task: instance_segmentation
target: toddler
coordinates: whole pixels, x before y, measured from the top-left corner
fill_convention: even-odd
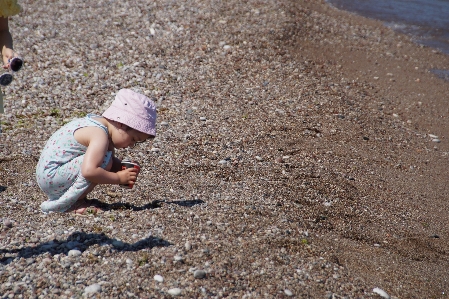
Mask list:
[[[43,212],[72,212],[76,214],[83,214],[90,211],[95,213],[100,210],[96,207],[90,207],[89,202],[86,198],[87,194],[98,184],[134,184],[137,178],[139,170],[135,168],[121,169],[121,160],[114,156],[114,148],[125,148],[155,137],[156,133],[156,108],[154,103],[145,96],[128,89],[122,89],[117,94],[112,104],[101,116],[90,114],[83,118],[73,120],[55,132],[47,142],[41,154],[36,171],[36,176],[39,187],[50,198],[40,205]]]

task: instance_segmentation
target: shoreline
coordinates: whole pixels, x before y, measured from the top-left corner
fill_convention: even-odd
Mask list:
[[[448,222],[439,223],[439,219],[445,219],[440,209],[447,211],[445,200],[449,189],[445,186],[448,148],[447,133],[449,128],[446,121],[448,113],[447,95],[449,90],[448,82],[431,73],[431,69],[446,69],[449,62],[449,56],[441,53],[437,50],[415,44],[410,37],[395,32],[377,20],[369,19],[331,7],[327,8],[323,6],[318,8],[327,18],[319,16],[321,20],[328,19],[324,22],[334,24],[332,18],[342,17],[347,28],[357,27],[352,36],[362,36],[370,31],[376,33],[372,36],[359,38],[359,41],[342,43],[334,42],[327,46],[320,42],[309,48],[301,48],[298,52],[298,57],[315,61],[326,61],[335,80],[340,76],[344,82],[351,82],[363,87],[345,96],[365,101],[364,106],[386,112],[380,118],[398,119],[396,129],[421,137],[438,135],[438,143],[431,142],[424,146],[418,143],[410,144],[394,155],[398,164],[390,166],[405,170],[395,173],[391,169],[384,173],[381,181],[390,187],[384,187],[385,192],[370,192],[373,200],[379,196],[383,205],[396,209],[388,203],[388,197],[394,194],[399,198],[394,199],[395,205],[402,206],[405,210],[387,213],[377,203],[364,203],[375,211],[383,211],[376,217],[385,218],[384,212],[392,221],[382,221],[378,224],[372,224],[370,219],[360,219],[354,222],[363,229],[355,229],[348,223],[340,228],[340,233],[331,232],[325,235],[325,239],[338,239],[338,246],[333,242],[328,242],[327,248],[338,261],[344,260],[350,269],[366,281],[376,281],[378,286],[389,284],[389,289],[396,288],[396,295],[401,298],[417,297],[441,296],[448,287],[443,269],[437,270],[439,266],[433,262],[423,267],[419,267],[407,258],[421,262],[426,261],[435,261],[434,252],[445,246],[438,241],[434,244],[430,241],[433,235],[439,238],[439,234],[424,233],[419,228],[435,221],[433,231],[443,232]],[[397,217],[401,213],[411,227],[404,230],[402,236],[398,237],[397,229],[390,230],[391,223],[397,223]],[[412,176],[408,172],[416,167],[413,163],[418,161],[431,164],[431,167],[424,167],[419,176]],[[378,148],[374,147],[361,155],[366,157],[372,154],[371,163],[377,164],[383,157],[376,157]],[[319,37],[323,40],[338,40],[340,34],[333,38],[328,32]],[[414,280],[416,284],[403,285],[402,275],[408,277],[407,281]],[[372,131],[380,133],[386,127],[373,125]],[[438,153],[424,158],[423,151]],[[427,266],[440,274],[433,274],[426,271]],[[410,167],[403,165],[405,160],[411,163]],[[413,196],[410,190],[423,194]],[[377,107],[373,107],[375,102],[382,103]],[[373,234],[370,230],[384,232]],[[365,188],[372,188],[372,181]],[[435,282],[426,285],[425,280]],[[358,244],[359,240],[366,245]],[[340,238],[347,233],[346,238]]]

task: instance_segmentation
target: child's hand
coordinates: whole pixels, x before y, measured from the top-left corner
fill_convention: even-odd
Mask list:
[[[9,67],[9,60],[13,58],[14,58],[14,51],[8,48],[4,48],[6,49],[3,49],[3,67],[4,69],[8,69]]]
[[[137,177],[139,170],[135,168],[128,168],[117,172],[118,176],[119,176],[120,184],[125,185],[134,184],[137,178]]]

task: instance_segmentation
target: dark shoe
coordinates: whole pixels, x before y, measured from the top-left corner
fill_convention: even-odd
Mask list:
[[[0,85],[5,86],[9,85],[12,81],[13,80],[13,76],[12,75],[8,73],[3,73],[5,74],[0,75]]]

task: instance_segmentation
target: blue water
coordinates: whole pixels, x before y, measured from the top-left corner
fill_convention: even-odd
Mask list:
[[[439,50],[444,53],[449,55],[449,0],[327,0],[328,3],[340,9],[350,11],[363,16],[383,21],[388,26],[399,32],[411,35],[416,42]]]

